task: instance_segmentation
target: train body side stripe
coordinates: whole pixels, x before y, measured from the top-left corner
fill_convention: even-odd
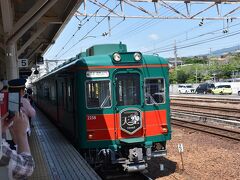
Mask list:
[[[149,111],[145,112],[146,131],[146,136],[152,136],[156,135],[163,134],[162,126],[164,125],[165,127],[167,124],[167,111],[165,110],[159,110],[155,111]]]
[[[153,111],[149,111],[143,112],[143,128],[138,131],[132,135],[126,134],[127,133],[121,131],[120,126],[119,118],[117,118],[115,123],[114,121],[114,117],[118,117],[120,116],[115,116],[115,114],[89,114],[86,116],[87,132],[88,136],[90,134],[92,138],[88,140],[114,140],[124,138],[132,138],[142,134],[143,129],[146,131],[145,136],[155,136],[163,134],[162,125],[167,125],[167,120],[166,122],[167,115],[167,111],[165,110],[155,110]],[[116,122],[116,127],[115,128],[115,124]],[[118,135],[115,134],[117,133]]]

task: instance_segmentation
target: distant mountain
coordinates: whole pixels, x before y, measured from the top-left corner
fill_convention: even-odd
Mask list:
[[[240,50],[240,45],[236,46],[230,47],[229,48],[225,48],[218,50],[212,52],[211,55],[214,55],[219,56],[224,54],[225,53],[236,52],[234,51]]]
[[[231,47],[221,49],[214,51],[211,52],[211,55],[216,56],[220,56],[226,53],[232,53],[238,51],[240,51],[240,43],[239,45]],[[200,55],[189,56],[185,56],[190,58],[193,57],[206,57],[210,55],[208,54],[198,54]],[[176,58],[170,57],[167,58],[170,63],[174,63],[175,59]],[[182,61],[178,60],[178,63]],[[180,58],[182,57],[177,57]]]

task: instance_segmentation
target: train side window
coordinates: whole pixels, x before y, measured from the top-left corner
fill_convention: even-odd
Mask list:
[[[73,81],[71,80],[69,80],[67,84],[67,104],[68,104],[67,108],[69,112],[72,112],[73,110],[73,89],[72,85]]]
[[[164,103],[165,101],[165,86],[164,79],[162,78],[152,78],[148,79],[145,79],[145,103],[149,105],[156,104]]]
[[[56,101],[56,90],[54,85],[51,85],[50,90],[50,98],[52,101]]]
[[[62,91],[61,89],[62,93],[62,97],[63,101],[62,101],[64,109],[67,109],[67,102],[66,89],[66,83],[62,82]]]
[[[49,99],[49,87],[45,86],[44,89],[44,99],[45,97],[48,101]]]
[[[86,102],[87,108],[102,108],[111,107],[111,102],[110,85],[110,81],[108,80],[103,80],[101,81],[87,81],[86,84]]]

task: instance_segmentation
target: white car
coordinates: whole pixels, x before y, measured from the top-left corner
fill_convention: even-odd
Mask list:
[[[186,94],[195,93],[195,87],[194,89],[192,85],[179,85],[178,87],[178,91],[181,95],[183,93]]]

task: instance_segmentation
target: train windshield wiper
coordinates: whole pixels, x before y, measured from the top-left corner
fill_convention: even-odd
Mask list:
[[[101,109],[105,106],[108,101],[109,98],[110,100],[110,95],[107,95],[106,98],[105,98],[100,106]]]
[[[152,94],[148,94],[149,97],[152,104],[153,103],[155,105],[157,105],[157,103],[151,95]]]

